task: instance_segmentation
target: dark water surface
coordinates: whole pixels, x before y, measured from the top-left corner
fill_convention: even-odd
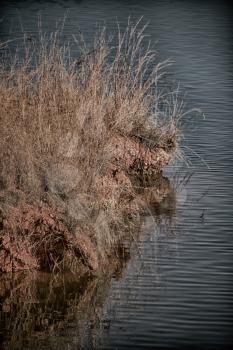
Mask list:
[[[143,234],[135,247],[135,252],[117,277],[104,281],[98,278],[93,281],[78,281],[64,277],[63,282],[52,282],[48,276],[43,276],[41,284],[30,279],[21,283],[19,290],[33,287],[38,298],[29,300],[22,314],[25,322],[13,322],[15,328],[6,330],[7,307],[1,312],[0,339],[5,342],[8,334],[14,334],[16,340],[26,333],[36,317],[38,329],[33,326],[35,335],[41,328],[49,328],[47,340],[41,340],[39,335],[17,347],[28,349],[77,349],[81,348],[132,349],[194,346],[213,349],[230,346],[233,340],[233,199],[232,195],[233,183],[232,160],[233,150],[233,17],[228,1],[143,0],[127,1],[118,0],[48,1],[1,1],[0,20],[0,40],[22,37],[22,30],[32,34],[38,31],[38,12],[41,16],[43,30],[53,31],[58,18],[62,18],[68,9],[63,37],[70,37],[76,30],[78,24],[88,41],[93,37],[96,22],[105,23],[111,32],[115,26],[116,16],[123,28],[130,14],[133,20],[143,16],[145,21],[150,21],[147,31],[155,43],[161,59],[171,58],[175,61],[170,70],[170,79],[180,82],[180,89],[186,93],[185,99],[188,110],[194,107],[201,108],[206,118],[198,116],[185,123],[182,147],[190,164],[181,169],[176,165],[168,167],[165,172],[172,178],[177,171],[192,174],[190,181],[177,188],[177,204],[172,219],[162,211],[158,217],[145,217]],[[53,320],[61,320],[61,327],[52,332]],[[18,317],[16,307],[11,317]],[[19,301],[22,305],[23,295],[20,291]],[[5,290],[12,290],[9,285]]]

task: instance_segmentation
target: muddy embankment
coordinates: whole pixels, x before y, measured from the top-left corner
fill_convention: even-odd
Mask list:
[[[117,280],[121,278],[130,262],[130,260],[138,273],[138,266],[134,259],[138,252],[137,239],[131,244],[125,240],[112,255],[107,273],[103,274],[93,275],[89,272],[78,275],[70,272],[54,273],[31,271],[23,271],[2,274],[0,281],[0,348],[7,349],[16,349],[27,348],[40,349],[49,345],[53,349],[62,349],[70,343],[71,349],[75,340],[75,348],[86,348],[87,335],[90,348],[101,348],[101,334],[110,328],[110,320],[104,316],[104,307],[108,301],[112,278]],[[171,190],[159,204],[155,186],[155,201],[151,200],[151,195],[147,198],[150,212],[161,215],[157,216],[159,226],[162,220],[170,222],[174,209],[174,195]],[[138,233],[137,238],[142,239],[139,234],[143,235],[143,219],[136,227]],[[160,176],[160,187],[169,188],[169,182]],[[139,189],[138,195],[143,195],[143,189]],[[153,193],[152,186],[147,191]]]
[[[127,238],[127,233],[134,222],[136,214],[145,210],[148,205],[160,203],[171,192],[168,180],[162,176],[162,169],[170,160],[176,145],[165,147],[151,147],[137,137],[126,137],[116,134],[111,137],[108,147],[111,154],[111,160],[103,173],[95,177],[95,192],[91,194],[89,202],[85,203],[85,213],[77,220],[73,220],[73,211],[77,212],[78,207],[81,214],[83,206],[79,206],[79,194],[72,190],[72,198],[66,198],[66,206],[59,205],[51,194],[53,192],[50,185],[39,203],[27,198],[27,194],[15,189],[0,192],[0,272],[13,272],[23,270],[51,271],[67,269],[78,271],[82,273],[90,271],[94,272],[102,270],[108,265],[110,260],[116,265],[116,258],[120,243],[123,239]],[[109,222],[108,227],[109,244],[103,243],[100,249],[98,241],[104,218],[100,221],[100,212],[109,214],[108,207],[111,207],[112,218]],[[101,227],[94,232],[89,221],[98,225],[98,219]],[[115,236],[111,242],[111,235]],[[118,219],[114,220],[114,214]]]

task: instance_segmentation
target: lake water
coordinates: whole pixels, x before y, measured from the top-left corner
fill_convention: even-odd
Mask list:
[[[0,330],[0,347],[24,349],[105,349],[136,349],[178,347],[213,349],[229,347],[233,340],[233,195],[233,136],[233,17],[228,1],[140,0],[131,1],[113,0],[71,0],[3,1],[0,6],[0,40],[22,37],[22,31],[34,34],[38,32],[38,14],[40,14],[43,29],[49,32],[55,29],[57,20],[67,16],[63,34],[65,39],[71,37],[77,30],[78,25],[88,41],[93,37],[97,23],[106,24],[110,32],[115,29],[116,17],[123,29],[130,14],[132,21],[144,16],[143,21],[150,21],[146,32],[151,35],[152,42],[156,42],[160,59],[171,58],[175,62],[169,69],[169,80],[179,82],[181,92],[185,92],[186,109],[201,108],[205,116],[194,116],[184,124],[184,138],[181,145],[189,164],[169,166],[165,171],[177,189],[176,211],[168,216],[169,203],[164,203],[165,208],[157,216],[144,218],[143,233],[131,253],[132,258],[125,261],[119,274],[109,279],[102,278],[77,280],[71,276],[63,276],[54,281],[51,276],[44,275],[38,279],[17,277],[17,282],[5,281],[5,290],[0,291],[0,302],[10,297],[14,286],[18,285],[18,301],[9,315],[9,305],[5,304],[1,311]],[[189,181],[179,186],[175,175],[178,171],[180,180],[184,174],[190,174]],[[47,329],[46,341],[41,336],[41,329]],[[32,328],[32,336],[26,332]]]

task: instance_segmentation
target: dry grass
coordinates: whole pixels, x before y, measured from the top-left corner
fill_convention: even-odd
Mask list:
[[[71,58],[69,47],[59,46],[59,38],[57,33],[50,37],[41,35],[37,41],[25,45],[25,54],[23,58],[16,55],[6,62],[1,61],[0,72],[1,85],[0,90],[0,145],[1,149],[0,164],[0,172],[1,186],[5,188],[11,186],[27,190],[40,191],[49,170],[59,172],[65,169],[60,165],[65,163],[71,174],[74,167],[81,176],[75,176],[77,185],[84,193],[91,187],[94,178],[108,162],[108,155],[104,152],[112,133],[116,131],[127,135],[140,133],[140,129],[144,129],[148,119],[152,119],[157,133],[157,143],[163,144],[168,132],[172,134],[177,132],[174,117],[171,112],[161,129],[161,113],[160,108],[162,96],[156,88],[163,73],[164,64],[154,64],[156,59],[155,54],[150,48],[143,49],[143,42],[144,38],[143,29],[139,25],[129,26],[123,35],[119,30],[117,46],[113,47],[109,41],[104,29],[95,39],[92,48],[87,49],[82,40],[75,38],[81,52],[79,59]],[[67,178],[68,172],[63,175]]]
[[[55,195],[61,205],[68,201],[70,209],[74,208],[81,216],[80,220],[84,226],[93,215],[93,211],[98,203],[96,196],[96,178],[104,173],[110,162],[109,142],[115,133],[125,136],[137,136],[143,142],[151,147],[162,147],[167,151],[174,150],[178,133],[176,124],[181,112],[176,101],[159,90],[159,83],[169,62],[157,63],[156,53],[146,43],[144,28],[140,22],[135,25],[129,24],[125,32],[117,31],[115,47],[109,39],[105,29],[101,30],[93,41],[93,46],[88,48],[81,36],[74,36],[74,42],[78,45],[79,57],[72,57],[69,43],[60,45],[59,32],[49,36],[40,34],[38,38],[28,41],[25,35],[24,56],[15,54],[1,59],[0,68],[0,190],[7,191],[16,189],[31,195],[34,201],[40,200],[45,192]],[[101,208],[94,220],[92,228],[96,233],[101,246],[105,246],[107,241],[112,241],[109,227],[119,223],[117,212],[111,212],[111,200],[108,208]]]

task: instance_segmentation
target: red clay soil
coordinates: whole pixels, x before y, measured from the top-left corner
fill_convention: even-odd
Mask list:
[[[0,210],[0,272],[10,272],[28,269],[47,270],[52,270],[55,268],[59,268],[59,264],[63,263],[67,257],[69,260],[78,259],[91,270],[96,270],[98,267],[98,259],[95,248],[90,239],[82,234],[79,234],[77,237],[71,234],[61,213],[55,211],[48,207],[41,207],[29,205],[25,205],[18,208],[12,207],[9,215]]]
[[[162,169],[171,159],[171,154],[167,153],[161,148],[151,149],[132,137],[127,138],[116,134],[111,138],[109,152],[111,152],[112,157],[112,161],[104,175],[96,179],[96,186],[98,195],[105,201],[112,199],[116,202],[125,195],[129,198],[133,188],[129,176],[131,174],[142,176],[148,172],[153,173],[153,175],[160,173]]]
[[[111,151],[113,155],[113,163],[117,165],[121,169],[126,171],[130,170],[141,171],[153,170],[154,172],[158,172],[168,163],[172,156],[161,148],[151,149],[142,143],[138,139],[131,137],[126,138],[120,135],[115,134],[111,140]]]
[[[20,205],[8,206],[8,210],[4,210],[0,208],[0,272],[10,272],[28,269],[45,270],[52,270],[63,267],[65,261],[71,265],[74,261],[90,270],[98,270],[100,266],[96,247],[88,235],[77,228],[78,234],[72,234],[66,221],[65,213],[60,210],[52,208],[44,203],[41,206],[24,203]],[[161,148],[151,149],[132,137],[126,138],[119,135],[114,135],[111,140],[109,152],[110,150],[112,157],[112,161],[104,174],[96,180],[95,186],[97,195],[104,203],[110,200],[119,203],[120,198],[125,198],[129,202],[135,199],[132,183],[129,174],[136,174],[140,176],[145,172],[159,173],[163,167],[169,162],[171,155],[167,153]],[[160,201],[164,196],[167,191],[160,193],[158,188],[157,195],[154,195],[153,199]],[[0,196],[4,197],[4,191]],[[148,195],[151,196],[150,190]]]
[[[111,164],[104,175],[100,177],[97,177],[96,180],[95,186],[99,197],[104,201],[102,202],[107,202],[111,199],[112,199],[117,203],[124,192],[129,193],[132,188],[132,185],[130,180],[126,173],[118,167],[112,164]]]

